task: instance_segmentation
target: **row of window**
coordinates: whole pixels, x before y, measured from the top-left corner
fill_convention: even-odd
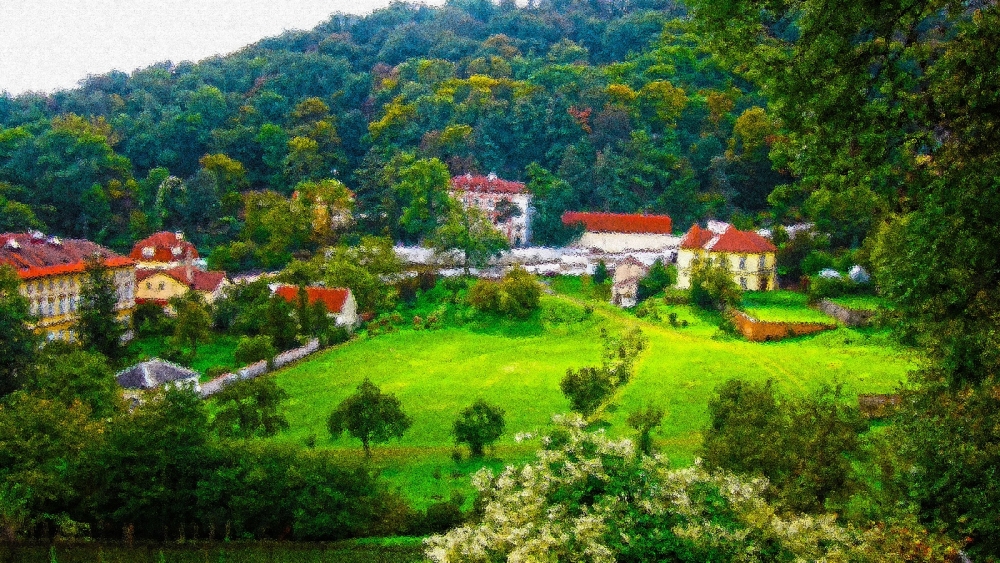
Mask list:
[[[41,293],[47,289],[51,292],[57,289],[64,291],[68,289],[71,291],[76,289],[78,285],[78,280],[76,277],[72,278],[67,278],[59,278],[58,282],[54,279],[42,280],[35,282],[30,282],[26,284],[27,293],[31,295],[35,293]]]
[[[57,299],[51,296],[47,300],[43,299],[31,300],[31,314],[36,317],[49,317],[57,315],[61,315],[76,311],[79,301],[79,295],[74,295],[70,296],[62,296]]]

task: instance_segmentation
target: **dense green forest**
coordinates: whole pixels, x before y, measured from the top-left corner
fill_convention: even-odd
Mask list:
[[[559,217],[565,209],[670,213],[680,228],[704,217],[750,219],[767,210],[766,196],[787,177],[773,170],[767,155],[775,130],[758,89],[727,71],[694,31],[684,8],[672,0],[622,1],[543,1],[528,9],[486,0],[453,0],[438,8],[398,3],[365,17],[337,15],[315,29],[267,39],[231,55],[191,62],[165,62],[128,74],[117,72],[87,78],[74,90],[0,97],[0,201],[9,210],[2,229],[44,228],[62,236],[87,237],[119,249],[158,229],[184,230],[204,251],[235,240],[265,244],[269,234],[248,226],[247,193],[269,190],[287,198],[302,181],[339,180],[354,193],[358,231],[413,242],[428,233],[402,227],[394,221],[409,199],[395,187],[402,168],[422,159],[439,159],[452,175],[495,172],[507,180],[534,180],[538,243],[559,242]],[[282,240],[292,253],[309,242]]]

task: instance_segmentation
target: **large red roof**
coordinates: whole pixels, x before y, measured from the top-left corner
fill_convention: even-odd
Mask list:
[[[681,241],[681,248],[690,249],[702,249],[717,252],[725,252],[749,254],[756,254],[774,252],[778,250],[772,243],[757,233],[750,231],[742,231],[728,225],[721,233],[716,233],[707,229],[702,229],[696,224],[690,229]]]
[[[183,239],[183,235],[179,238],[177,233],[164,231],[156,233],[136,243],[133,247],[130,256],[133,260],[149,262],[162,262],[166,263],[184,260],[188,258],[194,259],[199,257],[197,250],[191,243]]]
[[[98,254],[106,266],[114,268],[134,265],[133,261],[93,242],[81,239],[60,239],[36,233],[10,233],[0,234],[0,264],[12,265],[21,279],[32,279],[55,275],[85,272],[85,259]]]
[[[567,225],[583,224],[587,231],[598,232],[608,232],[642,234],[672,234],[672,219],[666,215],[625,214],[576,212],[565,212],[562,217],[562,222]]]
[[[349,290],[345,288],[306,287],[308,302],[311,305],[320,300],[324,304],[328,312],[333,313],[340,313],[347,300],[349,294]],[[290,285],[279,285],[274,293],[293,304],[298,298],[298,287]]]
[[[466,174],[468,175],[454,176],[451,181],[452,188],[456,190],[492,193],[506,193],[517,194],[525,191],[525,184],[523,183],[499,179],[493,175],[487,176]]]
[[[167,270],[153,269],[137,269],[136,274],[137,283],[157,274],[164,274],[197,291],[212,292],[216,291],[225,279],[226,275],[223,271],[205,271],[195,268],[190,268],[190,277],[188,270],[185,266],[178,266]]]

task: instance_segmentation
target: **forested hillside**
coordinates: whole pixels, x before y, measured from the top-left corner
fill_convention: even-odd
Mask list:
[[[204,251],[234,241],[279,247],[284,260],[310,243],[307,233],[274,240],[274,216],[248,230],[247,193],[269,190],[277,193],[254,197],[258,208],[292,194],[303,181],[338,180],[353,192],[357,231],[413,242],[426,233],[401,227],[397,219],[409,196],[397,187],[400,171],[422,159],[438,158],[454,174],[495,172],[506,179],[527,181],[536,198],[538,243],[560,242],[559,216],[565,209],[669,212],[680,228],[708,216],[745,222],[766,210],[768,193],[787,178],[772,169],[767,152],[776,132],[758,90],[726,71],[695,34],[684,8],[672,0],[544,0],[528,8],[485,0],[453,0],[438,8],[398,3],[365,17],[336,15],[313,30],[266,39],[239,52],[195,62],[165,62],[128,74],[117,72],[87,78],[77,89],[49,95],[0,96],[0,231],[42,228],[62,236],[85,237],[121,249],[157,229],[184,230]],[[223,266],[271,266],[252,256],[233,261],[228,247]]]

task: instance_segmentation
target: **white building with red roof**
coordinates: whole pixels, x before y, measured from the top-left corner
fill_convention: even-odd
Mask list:
[[[128,325],[135,306],[135,267],[133,261],[91,241],[79,239],[62,239],[35,231],[28,233],[0,233],[0,265],[9,265],[16,271],[21,281],[20,292],[30,301],[30,313],[37,319],[36,330],[51,340],[75,340],[73,325],[77,322],[80,294],[86,275],[86,260],[97,256],[111,273],[116,289],[117,304],[116,308],[119,319]]]
[[[194,245],[185,239],[182,232],[171,232],[163,231],[154,234],[137,242],[130,253],[130,258],[135,261],[138,268],[143,269],[168,269],[180,266],[188,262],[199,258],[198,252]]]
[[[601,253],[614,254],[633,252],[645,252],[664,253],[677,247],[680,238],[672,234],[672,219],[666,215],[626,214],[591,212],[565,212],[562,217],[562,223],[568,226],[583,225],[584,233],[573,245]]]
[[[742,231],[726,223],[711,220],[705,229],[696,224],[687,232],[681,241],[677,259],[678,273],[677,286],[682,289],[690,288],[692,270],[697,260],[708,260],[714,264],[722,264],[732,275],[734,280],[743,290],[758,291],[772,290],[777,288],[776,268],[776,247],[767,239],[753,231]]]
[[[357,301],[349,288],[328,288],[320,286],[310,286],[305,289],[309,306],[321,301],[327,311],[327,315],[334,319],[337,325],[350,329],[358,324]],[[291,285],[273,285],[272,289],[274,294],[293,304],[297,302],[299,294],[298,287]]]
[[[505,236],[512,247],[525,246],[530,242],[529,218],[531,197],[527,191],[524,183],[504,180],[492,173],[488,176],[465,174],[467,175],[452,177],[450,195],[467,207],[476,207],[483,211]]]

